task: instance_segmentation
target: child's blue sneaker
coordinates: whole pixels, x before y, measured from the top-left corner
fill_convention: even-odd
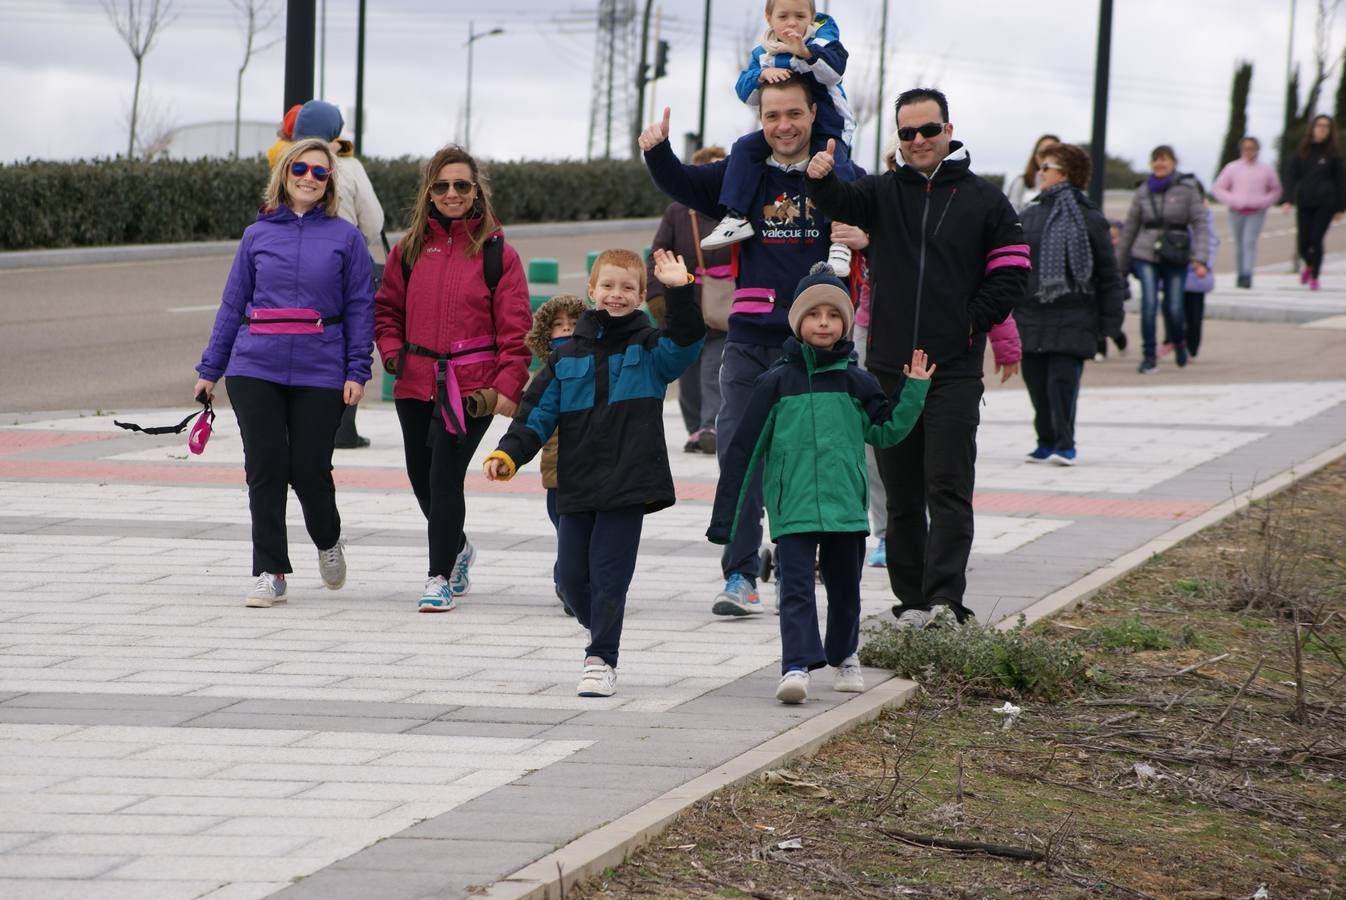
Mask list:
[[[1031,463],[1039,463],[1047,461],[1052,455],[1053,449],[1049,447],[1040,446],[1025,456],[1025,461]]]
[[[866,565],[870,567],[886,568],[886,538],[880,538],[877,547],[867,556]]]
[[[453,595],[461,595],[466,593],[470,587],[469,570],[475,559],[475,550],[469,541],[465,541],[464,547],[457,556],[452,575],[449,582]]]
[[[450,582],[441,575],[431,576],[427,581],[423,594],[418,603],[418,612],[427,613],[447,612],[453,610],[456,606]]]
[[[1060,466],[1074,466],[1076,463],[1076,448],[1056,450],[1052,453],[1051,462]]]
[[[724,589],[716,596],[711,611],[714,615],[739,617],[763,613],[763,609],[758,592],[755,587],[746,577],[739,573],[733,573],[728,578]]]

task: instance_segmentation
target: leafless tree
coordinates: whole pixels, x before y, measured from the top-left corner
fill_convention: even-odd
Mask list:
[[[130,114],[127,158],[132,157],[135,152],[140,90],[142,81],[143,59],[151,49],[160,32],[176,18],[173,9],[173,0],[100,0],[101,5],[119,35],[127,45],[135,62],[136,74]]]
[[[264,33],[274,25],[279,16],[279,10],[273,9],[271,0],[228,0],[242,18],[241,23],[244,35],[244,49],[242,61],[237,71],[233,157],[238,158],[240,150],[241,103],[244,73],[254,55],[264,52],[282,41],[283,35],[258,43]]]
[[[134,155],[146,160],[152,160],[166,155],[178,126],[176,109],[170,104],[159,102],[154,96],[152,91],[147,87],[141,100],[137,112],[136,144],[134,148]],[[131,110],[129,106],[125,112],[125,119],[128,125],[131,117]]]
[[[1342,51],[1331,49],[1333,26],[1333,21],[1342,0],[1317,0],[1313,50],[1314,72],[1312,79],[1309,83],[1303,107],[1298,117],[1301,122],[1307,122],[1316,110],[1323,86],[1342,57]]]

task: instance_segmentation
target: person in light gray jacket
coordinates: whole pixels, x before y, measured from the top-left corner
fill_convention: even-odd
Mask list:
[[[1180,368],[1188,361],[1184,325],[1184,286],[1189,263],[1198,277],[1206,276],[1210,237],[1203,190],[1194,177],[1176,172],[1177,158],[1171,146],[1160,145],[1151,152],[1151,175],[1136,190],[1125,220],[1119,245],[1120,268],[1123,273],[1134,272],[1140,281],[1143,357],[1138,369],[1140,374],[1149,374],[1157,370],[1156,318],[1162,291],[1166,332],[1174,346],[1175,361]]]

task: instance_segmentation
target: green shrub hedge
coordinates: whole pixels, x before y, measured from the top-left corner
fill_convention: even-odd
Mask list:
[[[123,159],[67,163],[33,161],[0,166],[0,250],[237,239],[254,218],[269,174],[264,160],[128,161]],[[505,223],[595,220],[659,215],[668,202],[653,186],[641,161],[545,162],[521,161],[486,164],[497,212]],[[365,159],[365,165],[386,212],[390,230],[401,230],[418,183],[421,161],[405,158],[393,160]]]

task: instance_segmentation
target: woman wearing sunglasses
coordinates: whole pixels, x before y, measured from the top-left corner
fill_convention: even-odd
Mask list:
[[[1053,134],[1043,134],[1036,142],[1022,174],[1015,175],[1006,186],[1005,193],[1015,211],[1021,213],[1024,208],[1037,197],[1041,189],[1037,182],[1038,169],[1043,160],[1043,153],[1048,149],[1060,143],[1059,137]]]
[[[376,342],[385,368],[396,376],[394,399],[403,435],[407,472],[419,504],[428,521],[429,566],[427,583],[417,606],[421,612],[442,612],[454,609],[456,597],[466,592],[475,551],[465,535],[464,477],[472,457],[488,427],[492,413],[512,417],[521,396],[532,354],[523,341],[532,323],[527,284],[517,252],[505,242],[476,161],[463,148],[450,144],[434,154],[424,169],[404,237],[390,253],[376,301]]]
[[[1026,456],[1026,462],[1071,466],[1077,461],[1074,433],[1077,400],[1084,362],[1094,356],[1099,339],[1121,333],[1125,287],[1117,265],[1107,220],[1085,194],[1092,168],[1088,153],[1076,145],[1058,144],[1043,151],[1036,176],[1039,195],[1020,214],[1025,239],[1031,248],[1032,262],[1028,288],[1014,310],[1022,345],[1021,371],[1035,411],[1036,448]]]
[[[285,514],[288,486],[292,484],[302,507],[307,531],[318,549],[319,573],[324,584],[334,590],[344,586],[346,569],[331,466],[335,434],[345,406],[358,404],[371,373],[373,306],[370,259],[363,237],[354,226],[339,217],[331,151],[325,141],[309,139],[291,145],[271,174],[257,221],[245,230],[228,277],[211,336],[196,370],[200,376],[192,393],[213,399],[216,382],[224,375],[242,437],[252,525],[254,587],[245,600],[248,607],[268,608],[287,599],[286,575],[293,571],[289,558]]]

